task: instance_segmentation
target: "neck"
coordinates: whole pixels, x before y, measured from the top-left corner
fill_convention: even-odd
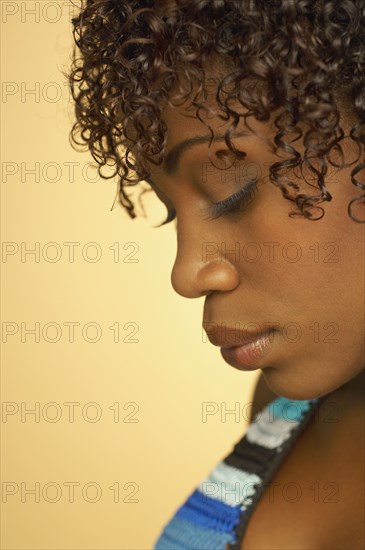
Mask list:
[[[338,389],[339,395],[342,395],[344,398],[354,402],[354,403],[365,404],[365,391],[364,393],[365,385],[365,368],[363,368],[358,374]]]
[[[339,388],[328,394],[320,405],[317,415],[319,421],[314,423],[314,429],[316,441],[325,447],[332,444],[332,442],[337,441],[342,437],[347,446],[350,442],[349,434],[354,434],[354,439],[357,439],[355,433],[363,433],[365,428],[365,369]]]

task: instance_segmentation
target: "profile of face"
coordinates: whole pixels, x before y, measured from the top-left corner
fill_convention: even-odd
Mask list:
[[[221,346],[240,335],[269,335],[269,342],[256,361],[255,368],[261,369],[267,383],[276,394],[292,399],[312,399],[334,391],[364,372],[364,287],[365,243],[364,224],[355,222],[348,214],[348,203],[360,192],[351,182],[350,173],[353,166],[329,169],[325,184],[333,200],[320,203],[325,212],[321,219],[311,220],[301,216],[288,216],[294,209],[294,203],[284,198],[280,189],[269,180],[269,166],[281,158],[274,154],[273,138],[277,130],[273,125],[273,116],[268,122],[260,122],[252,117],[248,121],[249,128],[242,123],[235,130],[234,145],[247,155],[241,160],[219,157],[216,152],[229,149],[223,138],[228,123],[217,116],[207,115],[215,136],[209,151],[210,133],[188,102],[182,105],[165,107],[162,117],[168,130],[163,165],[149,164],[151,186],[168,208],[176,210],[177,252],[171,275],[172,286],[179,295],[188,298],[204,297],[203,326],[211,343]],[[251,189],[248,200],[218,216],[213,204],[224,200],[243,189]],[[290,179],[298,182],[301,192],[318,196],[319,190],[311,175],[290,172]],[[356,158],[349,139],[343,145],[347,163]],[[304,145],[295,143],[297,150],[304,153]],[[343,129],[350,128],[343,119]],[[183,143],[194,138],[195,143]]]

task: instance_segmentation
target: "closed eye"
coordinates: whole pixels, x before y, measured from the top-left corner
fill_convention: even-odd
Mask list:
[[[232,195],[222,201],[216,202],[210,206],[201,210],[201,212],[206,213],[205,219],[209,220],[216,219],[224,215],[236,212],[240,212],[250,204],[256,195],[257,191],[257,180],[248,180],[248,182],[240,189]],[[168,215],[164,222],[157,226],[154,227],[158,228],[172,221],[176,218],[176,210],[173,208],[169,208],[164,201],[160,198],[165,205],[168,211]],[[150,183],[150,180],[145,180]]]
[[[240,211],[247,206],[254,198],[257,192],[257,180],[249,180],[244,186],[235,193],[222,201],[214,203],[207,208],[200,210],[203,212],[207,212],[207,220],[216,219],[227,214]]]

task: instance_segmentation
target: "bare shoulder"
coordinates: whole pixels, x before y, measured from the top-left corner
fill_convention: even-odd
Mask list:
[[[279,396],[273,392],[267,384],[264,376],[262,372],[261,372],[257,380],[254,390],[253,395],[250,402],[251,408],[250,406],[249,423],[251,424],[257,414],[269,403],[274,399],[275,399]]]

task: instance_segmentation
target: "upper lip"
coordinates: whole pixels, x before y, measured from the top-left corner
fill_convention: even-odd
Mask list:
[[[203,328],[207,334],[209,341],[214,345],[225,349],[242,346],[255,341],[264,336],[268,336],[274,329],[270,327],[265,327],[265,329],[260,331],[237,330],[237,329],[227,326],[222,327],[222,330],[216,329],[212,331],[211,325],[220,327],[220,325],[215,323],[209,323],[210,328],[203,324]]]

